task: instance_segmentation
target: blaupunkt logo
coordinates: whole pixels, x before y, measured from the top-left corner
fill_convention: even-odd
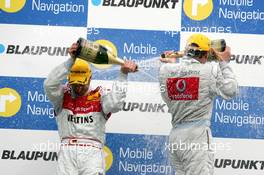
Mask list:
[[[0,116],[3,117],[10,117],[14,115],[20,110],[21,104],[21,98],[19,94],[14,89],[8,88],[4,88],[0,89]]]
[[[2,52],[3,54],[5,50],[5,46],[2,44],[0,44],[0,55]]]
[[[213,7],[213,0],[185,0],[184,3],[183,8],[186,15],[187,16],[191,19],[194,20],[198,20],[198,21],[206,19],[212,13]]]
[[[180,1],[178,0],[91,0],[91,1],[94,6],[103,6],[118,7],[135,8],[139,8],[141,7],[146,8],[150,8],[167,9],[174,9],[176,8],[176,4]]]
[[[0,3],[0,10],[2,10],[8,13],[15,13],[21,10],[24,6],[26,2],[26,0],[1,0]]]
[[[101,5],[102,1],[101,3],[101,0],[91,0],[91,1],[94,6],[98,6]]]
[[[262,65],[262,63],[264,56],[262,55],[231,55],[230,61],[232,61],[238,64],[247,64],[258,65]]]
[[[59,56],[67,56],[68,54],[68,47],[60,47],[48,46],[30,45],[26,45],[26,46],[10,44],[6,46],[0,43],[0,54],[5,54],[9,55],[13,54],[22,55],[40,55]]]

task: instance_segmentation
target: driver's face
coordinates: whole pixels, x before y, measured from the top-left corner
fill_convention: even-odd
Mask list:
[[[72,85],[72,89],[77,96],[81,96],[85,95],[89,88],[89,85],[88,84],[84,85],[78,84],[72,84],[71,87]]]

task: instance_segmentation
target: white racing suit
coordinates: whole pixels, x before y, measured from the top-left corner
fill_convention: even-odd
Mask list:
[[[70,86],[66,84],[64,86],[63,84],[73,64],[73,60],[71,59],[53,69],[44,82],[44,86],[45,92],[54,107],[61,144],[58,159],[57,175],[101,175],[105,174],[104,156],[102,148],[103,148],[105,140],[105,126],[106,122],[112,113],[117,112],[121,109],[124,99],[126,95],[126,91],[120,86],[122,85],[126,86],[127,75],[120,73],[119,81],[116,81],[113,85],[112,93],[103,94],[99,87],[92,91],[90,91],[88,95],[74,98]]]
[[[202,64],[195,59],[184,57],[180,63],[168,63],[164,64],[160,67],[159,78],[162,98],[168,106],[169,112],[172,116],[172,127],[169,138],[169,153],[171,161],[176,170],[177,175],[213,175],[214,163],[214,151],[212,145],[212,137],[210,127],[210,123],[214,98],[218,95],[225,99],[229,99],[237,94],[238,90],[238,84],[231,68],[226,62]]]

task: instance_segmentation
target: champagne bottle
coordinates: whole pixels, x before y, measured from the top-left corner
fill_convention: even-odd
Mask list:
[[[182,51],[172,51],[174,52],[166,53],[162,53],[161,56],[163,58],[179,58],[184,56],[184,52]]]
[[[78,46],[75,56],[77,59],[77,57],[85,60],[92,63],[99,64],[115,64],[122,65],[124,64],[124,60],[119,58],[105,47],[97,43],[83,38],[79,38],[77,42]]]
[[[214,49],[219,52],[223,52],[225,50],[226,46],[226,41],[223,39],[217,39],[215,40],[211,40],[211,48],[215,48]],[[165,53],[161,54],[161,57],[164,58],[179,58],[184,56],[184,51],[176,51],[169,53]],[[215,61],[219,59],[216,56],[216,55],[211,52],[210,51],[208,58],[209,61]]]
[[[211,43],[211,48],[213,48],[217,50],[219,52],[223,52],[225,50],[226,46],[226,41],[223,39],[215,39],[217,40],[212,40]]]
[[[212,40],[211,43],[211,48],[213,48],[217,51],[219,52],[223,52],[225,50],[226,46],[226,41],[223,39],[215,39],[217,40]],[[217,61],[218,59],[216,55],[212,52],[209,52],[208,59],[208,61]]]

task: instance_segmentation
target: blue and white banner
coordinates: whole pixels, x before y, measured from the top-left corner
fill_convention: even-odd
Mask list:
[[[220,98],[215,99],[214,108],[212,115],[212,121],[213,135],[217,137],[232,138],[238,138],[259,139],[264,139],[264,107],[263,109],[264,101],[257,99],[264,95],[264,88],[248,87],[241,87],[239,96],[231,100],[226,101]]]
[[[51,104],[44,93],[43,84],[43,79],[37,78],[29,78],[1,77],[0,98],[1,109],[0,112],[1,128],[27,129],[44,130],[55,130],[57,127],[54,116],[54,112]]]
[[[130,80],[150,82],[157,81],[158,73],[159,68],[160,64],[159,58],[163,51],[170,50],[179,50],[180,33],[176,31],[160,31],[138,30],[104,29],[100,29],[92,28],[88,30],[88,34],[87,38],[103,45],[119,57],[123,59],[127,59],[135,61],[139,66],[139,70],[136,74],[130,75]],[[108,80],[115,79],[114,75],[118,74],[119,70],[119,66],[113,66],[112,68],[106,65],[106,68],[96,69],[93,71],[95,72],[93,76],[96,79]],[[96,68],[100,67],[98,64]]]
[[[215,175],[230,174],[249,175],[262,175],[264,167],[262,149],[264,145],[264,109],[263,92],[264,84],[263,76],[264,11],[263,0],[0,0],[0,129],[0,139],[6,141],[0,144],[0,168],[4,174],[13,175],[54,174],[57,156],[56,151],[42,150],[35,146],[47,141],[53,143],[58,143],[57,126],[52,106],[43,89],[43,81],[54,67],[69,59],[68,48],[80,37],[88,39],[103,45],[121,59],[129,59],[135,61],[139,68],[137,73],[129,74],[128,81],[127,97],[121,111],[112,115],[106,124],[107,140],[105,149],[108,175],[153,175],[171,175],[175,174],[174,168],[170,166],[168,156],[165,152],[167,148],[166,140],[171,128],[171,117],[168,112],[168,108],[160,96],[160,89],[158,81],[158,73],[161,63],[159,59],[163,52],[169,50],[184,50],[187,38],[192,34],[198,32],[206,35],[212,39],[225,39],[227,45],[231,47],[231,55],[230,64],[237,78],[240,91],[236,98],[225,100],[219,97],[215,99],[211,119],[212,133],[216,142],[225,149],[216,151],[215,168]],[[91,86],[95,88],[99,85],[108,90],[112,88],[112,83],[119,76],[120,66],[114,65],[101,65],[91,64],[93,73]]]
[[[182,26],[181,31],[186,32],[198,32],[221,33],[233,33],[256,34],[264,34],[262,27],[255,27],[258,26],[263,26],[264,18],[264,8],[262,0],[216,0],[218,1],[210,0],[205,1],[203,0],[185,0],[183,4],[182,22]]]
[[[43,78],[0,77],[1,78],[0,95],[0,117],[0,127],[3,128],[29,129],[40,130],[56,130],[57,126],[55,121],[53,108],[43,90]],[[220,98],[216,98],[212,114],[212,129],[214,137],[233,138],[260,139],[264,139],[264,111],[262,107],[264,103],[263,101],[257,99],[262,97],[264,93],[264,88],[248,87],[240,87],[240,95],[231,100],[224,100]],[[135,81],[134,83],[128,85],[129,94],[122,108],[122,112],[113,115],[113,118],[117,117],[119,122],[123,123],[125,130],[122,131],[125,133],[133,133],[126,124],[131,125],[136,121],[139,122],[151,120],[158,120],[160,123],[153,123],[149,122],[149,126],[148,131],[138,132],[141,134],[159,134],[159,132],[165,133],[170,129],[169,127],[163,128],[163,131],[156,132],[155,128],[159,126],[165,126],[169,122],[166,118],[170,117],[166,106],[162,101],[157,89],[143,84],[138,85]],[[109,86],[109,84],[103,84],[100,81],[95,84],[105,85],[103,87]],[[155,98],[149,98],[150,94],[156,94]],[[139,118],[132,116],[136,113],[139,113]],[[142,126],[138,123],[135,129],[138,129]],[[111,129],[107,131],[115,131]]]
[[[0,19],[0,23],[9,24],[19,24],[40,25],[63,26],[73,26],[86,27],[87,25],[88,5],[88,1],[78,0],[58,0],[54,1],[46,0],[1,0],[0,9],[1,9],[0,13],[1,17]]]
[[[151,30],[161,30],[176,31],[180,31],[181,27],[181,10],[182,0],[146,0],[138,1],[134,0],[130,1],[118,0],[89,0],[88,17],[88,27],[97,28],[103,28],[126,29]],[[162,17],[162,21],[158,20]]]
[[[106,170],[107,175],[136,175],[140,174],[145,175],[174,175],[175,171],[170,164],[168,157],[169,150],[183,149],[187,146],[184,143],[170,147],[167,136],[157,135],[127,134],[107,133],[107,143],[103,149],[105,154]],[[60,148],[59,137],[57,131],[46,131],[40,130],[36,131],[28,130],[0,129],[0,140],[11,138],[17,139],[9,139],[9,142],[3,142],[0,146],[0,165],[3,174],[38,174],[40,175],[53,174],[56,170],[58,155],[58,151]],[[263,155],[261,154],[264,144],[263,140],[234,139],[220,138],[215,138],[212,149],[216,152],[215,159],[215,175],[228,174],[238,174],[263,175]],[[254,151],[248,151],[254,149]]]
[[[166,175],[173,174],[174,171],[167,158],[168,152],[165,147],[166,143],[166,137],[158,136],[130,135],[124,134],[107,134],[107,145],[110,149],[113,157],[112,166],[106,174],[113,175],[117,172],[121,175],[126,175],[143,174],[141,175],[149,174]],[[111,161],[107,161],[106,163],[108,166]],[[126,143],[132,143],[130,144],[124,144]]]

